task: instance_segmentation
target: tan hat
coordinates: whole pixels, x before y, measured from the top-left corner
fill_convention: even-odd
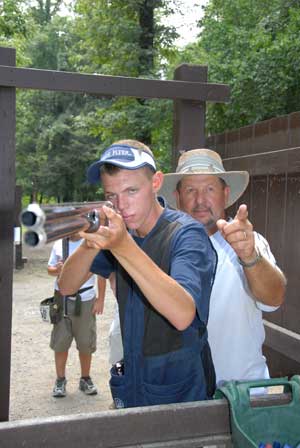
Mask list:
[[[221,157],[214,151],[205,148],[201,149],[195,149],[184,152],[179,159],[176,173],[164,174],[164,181],[159,193],[160,195],[164,196],[169,204],[176,207],[174,192],[179,181],[184,177],[190,175],[197,175],[201,174],[206,175],[213,175],[223,179],[230,188],[230,192],[226,208],[232,205],[243,194],[247,187],[249,180],[249,173],[246,171],[225,171]]]

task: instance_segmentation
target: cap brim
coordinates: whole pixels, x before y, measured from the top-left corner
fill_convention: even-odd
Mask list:
[[[88,183],[93,184],[99,183],[100,181],[100,166],[103,164],[99,161],[95,162],[88,167],[86,176],[87,178]]]
[[[144,166],[148,166],[154,172],[155,172],[154,167],[145,162],[142,163],[137,166],[130,166],[126,165],[122,162],[116,161],[112,161],[110,160],[109,162],[105,161],[98,161],[93,163],[87,170],[87,175],[86,175],[88,183],[93,184],[95,184],[101,182],[100,169],[101,165],[108,164],[116,166],[122,169],[133,171],[144,167]]]
[[[230,188],[230,192],[226,208],[230,207],[231,205],[235,203],[238,199],[245,191],[248,185],[249,181],[249,173],[245,171],[227,171],[229,172],[217,173],[216,172],[210,173],[195,173],[188,174],[174,173],[164,174],[164,180],[163,185],[159,191],[159,195],[163,196],[167,201],[170,206],[176,207],[176,201],[174,193],[176,189],[178,182],[184,177],[195,175],[211,175],[216,176],[223,179]]]

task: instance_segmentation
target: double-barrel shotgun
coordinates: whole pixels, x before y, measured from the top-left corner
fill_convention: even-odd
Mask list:
[[[59,204],[42,206],[37,203],[30,203],[21,213],[20,218],[21,224],[25,227],[24,240],[25,244],[32,247],[38,247],[62,238],[67,238],[80,231],[90,232],[96,232],[101,225],[107,225],[107,221],[106,216],[102,209],[103,205],[113,208],[113,204],[108,201],[100,201],[98,202],[64,203]]]

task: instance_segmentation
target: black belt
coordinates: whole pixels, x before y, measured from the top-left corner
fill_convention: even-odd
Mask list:
[[[77,292],[73,294],[69,294],[66,298],[71,297],[76,297],[75,304],[75,308],[74,312],[75,316],[79,316],[80,315],[81,307],[81,298],[80,294],[81,294],[93,288],[95,286],[90,286],[88,287],[82,288],[77,291]],[[68,304],[66,300],[65,299],[64,314],[66,317],[68,314]]]
[[[86,287],[78,290],[76,293],[72,294],[68,294],[67,297],[75,297],[78,295],[76,294],[81,294],[93,288],[95,286],[88,286],[90,287]]]

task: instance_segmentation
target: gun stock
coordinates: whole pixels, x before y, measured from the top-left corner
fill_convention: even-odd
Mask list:
[[[24,238],[24,243],[31,247],[39,247],[59,239],[68,237],[80,231],[91,232],[96,232],[101,225],[107,225],[106,217],[102,209],[103,205],[113,207],[112,203],[108,201],[100,201],[98,202],[66,203],[52,205],[42,206],[36,203],[31,203],[21,212],[20,219],[21,224],[25,227]]]

